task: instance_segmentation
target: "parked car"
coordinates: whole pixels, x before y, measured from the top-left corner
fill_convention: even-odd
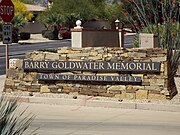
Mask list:
[[[71,32],[69,28],[67,27],[61,27],[59,33],[59,38],[62,39],[71,39]]]

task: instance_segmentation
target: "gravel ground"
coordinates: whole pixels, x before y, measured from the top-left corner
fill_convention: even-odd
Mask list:
[[[62,98],[71,99],[76,98],[84,100],[92,100],[109,101],[117,101],[119,100],[116,98],[100,97],[91,97],[83,95],[79,95],[75,93],[73,94],[61,94],[45,93],[33,93],[18,91],[20,92],[13,93],[9,93],[7,94],[6,92],[6,95],[13,95],[24,96],[29,97],[27,96],[39,97],[56,98]],[[180,107],[180,77],[175,77],[175,80],[178,91],[178,94],[170,100],[127,100],[119,101],[120,102],[124,102],[135,103],[133,102],[140,103],[153,103],[158,104],[175,105],[179,105]]]

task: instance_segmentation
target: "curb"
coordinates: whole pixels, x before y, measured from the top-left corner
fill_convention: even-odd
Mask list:
[[[176,112],[180,112],[180,106],[176,105],[165,105],[161,104],[145,103],[131,103],[127,102],[109,101],[101,101],[97,100],[83,99],[75,99],[57,98],[53,98],[35,97],[20,97],[19,101],[22,102],[30,103],[43,104],[48,104],[63,105],[78,106],[83,107],[81,106],[93,107],[97,107],[112,108],[129,109],[145,110],[158,111]],[[12,98],[12,96],[8,96],[11,98]]]

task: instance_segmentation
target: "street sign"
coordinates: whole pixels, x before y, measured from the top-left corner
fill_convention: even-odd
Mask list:
[[[10,23],[5,23],[7,24],[3,24],[3,43],[6,44],[11,44],[12,42],[12,24]]]
[[[11,22],[12,18],[13,20],[14,14],[14,5],[11,0],[2,0],[0,4],[0,15],[1,17],[4,22]]]

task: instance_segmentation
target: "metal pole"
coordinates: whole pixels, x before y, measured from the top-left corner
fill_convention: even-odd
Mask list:
[[[9,65],[9,54],[8,51],[9,53],[8,44],[6,44],[6,45],[6,79],[8,77],[8,73]]]

